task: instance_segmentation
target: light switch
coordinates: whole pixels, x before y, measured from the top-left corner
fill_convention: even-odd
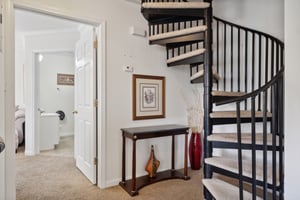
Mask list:
[[[134,70],[132,66],[128,65],[124,65],[126,66],[123,66],[123,71],[126,72],[133,72],[133,70]]]

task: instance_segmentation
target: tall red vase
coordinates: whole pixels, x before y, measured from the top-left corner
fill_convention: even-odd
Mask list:
[[[190,139],[189,148],[189,155],[190,165],[191,169],[195,170],[199,170],[201,167],[202,149],[201,134],[197,132],[198,133],[194,133],[194,131],[191,135]]]

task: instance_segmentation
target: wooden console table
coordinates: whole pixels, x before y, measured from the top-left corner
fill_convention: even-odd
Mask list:
[[[122,188],[128,192],[132,196],[138,195],[138,190],[147,185],[160,181],[169,179],[173,179],[177,178],[187,180],[191,178],[188,175],[187,167],[187,163],[188,133],[189,127],[180,125],[163,125],[159,126],[138,127],[134,128],[121,128],[123,141],[122,154],[122,180],[119,184]],[[167,136],[172,136],[172,144],[171,165],[171,169],[166,171],[158,172],[154,178],[149,178],[148,175],[140,177],[136,177],[136,141],[142,139],[146,139],[160,137],[164,137]],[[184,159],[184,173],[175,170],[175,135],[180,135],[185,134]],[[133,143],[132,148],[132,179],[128,180],[125,180],[126,174],[126,138],[131,139]]]

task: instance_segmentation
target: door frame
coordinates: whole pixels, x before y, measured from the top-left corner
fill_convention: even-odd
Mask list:
[[[106,21],[102,19],[98,19],[91,15],[87,17],[63,10],[56,9],[40,4],[25,2],[16,2],[9,0],[4,0],[3,4],[4,34],[5,39],[3,42],[5,59],[4,60],[4,67],[6,80],[5,91],[6,89],[5,102],[5,121],[8,121],[14,118],[14,96],[15,88],[14,90],[15,76],[14,72],[15,66],[15,43],[14,45],[15,38],[14,34],[15,32],[14,28],[15,24],[14,15],[14,9],[20,9],[51,15],[57,17],[88,24],[97,27],[98,31],[97,35],[98,39],[98,52],[97,50],[98,72],[97,87],[99,106],[97,108],[98,115],[97,124],[98,124],[97,133],[98,138],[97,143],[98,149],[97,147],[98,160],[99,160],[97,172],[98,183],[98,187],[103,188],[107,187],[105,172],[106,172],[106,147],[105,143],[106,139],[106,81],[106,40],[105,42],[106,34]],[[6,199],[15,199],[16,194],[15,171],[15,167],[14,142],[14,138],[9,131],[12,131],[14,127],[13,123],[8,123],[6,129],[5,137],[7,146],[6,151],[4,154],[5,166],[5,193]]]

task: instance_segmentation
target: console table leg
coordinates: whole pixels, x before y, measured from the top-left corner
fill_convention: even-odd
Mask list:
[[[130,192],[135,193],[136,191],[136,140],[133,140],[133,144],[131,145],[133,145],[132,149],[133,147],[132,156],[132,178],[131,187],[132,191]]]
[[[126,162],[125,164],[126,160],[126,141],[125,141],[126,139],[123,131],[122,138],[122,144],[123,142],[122,147],[122,181],[123,185],[125,183],[125,179],[126,175],[125,176],[126,170]]]
[[[172,155],[172,164],[171,168],[174,172],[175,168],[175,137],[176,136],[172,135],[172,151],[171,149]]]
[[[184,149],[185,147],[184,152],[184,176],[187,177],[188,177],[187,164],[187,159],[188,159],[187,157],[188,153],[187,155],[188,147],[188,133],[186,133],[185,136],[185,145]]]

